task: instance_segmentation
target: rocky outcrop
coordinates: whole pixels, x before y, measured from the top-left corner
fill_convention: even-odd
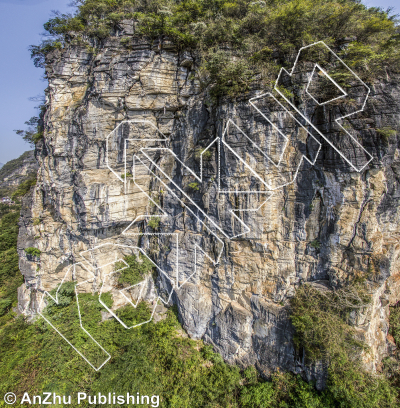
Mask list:
[[[114,261],[138,246],[162,269],[154,283],[164,300],[177,304],[181,320],[189,335],[213,344],[226,361],[255,365],[267,376],[278,367],[322,380],[319,368],[307,369],[293,346],[293,332],[287,312],[288,300],[304,282],[327,282],[335,288],[358,276],[367,279],[373,293],[373,303],[354,317],[354,324],[372,349],[364,359],[369,370],[376,370],[387,350],[388,306],[399,300],[399,191],[400,152],[397,136],[391,135],[387,144],[376,129],[389,128],[398,129],[400,90],[398,77],[374,83],[364,114],[350,122],[361,143],[373,155],[373,161],[361,172],[354,171],[330,145],[324,142],[314,165],[303,162],[295,182],[275,191],[273,195],[255,178],[253,169],[263,166],[268,174],[275,171],[233,125],[225,136],[228,142],[241,147],[241,158],[225,147],[219,159],[217,145],[210,146],[208,155],[203,153],[214,140],[224,134],[229,119],[248,135],[253,135],[262,147],[273,133],[263,132],[266,125],[247,100],[263,93],[260,83],[238,101],[223,99],[216,105],[193,74],[198,62],[193,54],[179,52],[167,41],[153,43],[135,36],[132,22],[127,22],[92,55],[84,46],[72,46],[49,56],[44,140],[37,147],[40,166],[31,205],[23,214],[19,245],[20,266],[26,282],[20,290],[20,310],[28,314],[36,312],[31,298],[56,287],[72,264],[86,261],[82,253],[105,243],[114,245],[107,255]],[[333,127],[329,112],[320,108],[313,116],[314,123],[325,130]],[[289,128],[309,151],[313,147],[298,125],[290,125],[283,116],[281,128]],[[130,167],[124,168],[124,154],[141,158],[132,180]],[[87,263],[101,275],[106,260],[93,256]],[[42,252],[40,259],[28,258],[23,249],[27,246],[37,246]],[[140,149],[149,147],[171,149],[161,155],[154,151],[146,157]],[[149,216],[160,218],[159,228],[148,226]],[[230,192],[217,195],[219,171],[222,187]],[[198,181],[193,173],[199,173],[201,163],[203,167],[202,181]],[[295,160],[296,150],[293,146],[290,155]],[[166,138],[165,142],[147,141]]]
[[[34,150],[23,153],[19,158],[10,161],[1,167],[0,174],[0,195],[3,196],[12,193],[18,186],[22,182],[26,180],[30,177],[34,177],[38,169],[38,164],[36,160],[34,154]]]

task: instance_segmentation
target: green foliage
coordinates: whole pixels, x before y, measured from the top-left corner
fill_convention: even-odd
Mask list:
[[[361,352],[368,352],[366,345],[358,339],[356,331],[349,323],[349,317],[350,313],[367,306],[370,301],[370,297],[362,286],[348,287],[334,291],[326,290],[319,290],[307,284],[297,290],[296,295],[291,301],[291,321],[296,331],[294,339],[298,350],[304,350],[306,357],[309,361],[323,360],[328,366],[328,387],[325,393],[327,400],[332,402],[337,401],[341,407],[386,407],[395,406],[396,394],[384,377],[367,373],[362,367],[360,361]]]
[[[213,364],[222,363],[223,363],[223,359],[222,358],[219,354],[215,353],[214,352],[212,346],[208,345],[206,345],[202,348],[201,353],[202,357],[206,360],[212,362]]]
[[[351,311],[366,305],[370,301],[368,296],[360,287],[359,292],[355,289],[351,288],[338,290],[339,291],[318,290],[308,285],[304,285],[297,290],[296,295],[291,301],[291,321],[296,330],[295,343],[298,348],[303,347],[310,360],[325,359],[330,360],[333,355],[341,354],[342,352],[355,353],[360,350],[364,350],[363,344],[355,339],[355,334],[354,330],[347,322],[348,315]]]
[[[0,327],[3,322],[9,320],[10,311],[13,306],[16,306],[17,300],[17,289],[23,282],[23,278],[19,271],[18,264],[19,260],[16,247],[18,235],[18,223],[20,206],[16,205],[11,206],[0,203]]]
[[[37,175],[33,174],[29,178],[21,183],[12,195],[12,199],[17,199],[24,196],[30,191],[32,187],[36,185],[37,181],[36,176]]]
[[[25,175],[21,175],[17,170],[26,163],[29,163],[30,167],[32,164],[32,151],[27,151],[17,158],[6,163],[0,170],[0,185],[2,184],[1,180],[8,178],[12,179],[19,183],[23,181],[35,177],[32,173]],[[18,187],[18,184],[10,186],[5,185],[0,188],[0,197],[9,196],[11,197],[14,192]]]
[[[24,249],[24,251],[29,255],[37,257],[40,257],[41,253],[41,251],[37,248],[31,247],[29,247]]]
[[[398,303],[398,304],[390,308],[389,325],[389,331],[390,333],[393,337],[395,342],[398,347],[400,346],[400,303]]]
[[[394,136],[397,132],[393,129],[389,127],[382,127],[384,128],[376,129],[376,131],[381,137],[383,141],[387,144],[389,141],[390,137]]]
[[[226,95],[235,97],[248,90],[252,81],[257,78],[270,85],[275,78],[280,66],[289,66],[300,47],[320,40],[324,41],[336,50],[349,66],[356,70],[363,80],[373,79],[389,70],[397,70],[400,59],[399,37],[395,17],[379,8],[369,8],[355,0],[276,0],[262,1],[240,0],[184,0],[180,1],[168,0],[88,0],[76,2],[78,8],[74,15],[58,14],[44,25],[52,40],[46,40],[42,45],[30,47],[36,66],[44,66],[46,56],[58,48],[81,41],[99,43],[112,32],[122,19],[136,19],[136,33],[154,39],[159,39],[161,48],[165,39],[173,40],[178,50],[189,49],[194,51],[200,62],[197,77],[204,87],[209,87],[214,99]],[[345,79],[345,71],[337,73],[336,80]],[[123,44],[129,44],[129,39],[123,39]]]
[[[313,386],[303,381],[300,377],[296,377],[290,374],[277,372],[273,377],[271,382],[262,382],[256,383],[244,388],[241,395],[240,401],[242,408],[267,408],[290,407],[325,408],[334,407],[325,396],[316,392]]]
[[[6,314],[10,309],[12,305],[12,299],[8,298],[4,299],[0,299],[0,317]]]
[[[194,156],[197,161],[200,161],[201,156],[203,160],[210,160],[212,157],[212,153],[210,150],[206,150],[200,147],[199,147],[195,149],[195,154]]]
[[[160,218],[154,216],[150,218],[148,222],[148,226],[154,230],[157,230],[159,228],[160,222]]]
[[[54,392],[71,394],[81,390],[82,384],[90,393],[107,392],[123,393],[137,391],[143,394],[157,394],[161,396],[162,402],[161,406],[185,406],[189,407],[220,406],[237,406],[236,399],[240,389],[241,376],[238,368],[230,366],[222,362],[214,363],[204,359],[197,349],[199,343],[179,336],[177,330],[180,326],[174,313],[170,310],[166,319],[156,324],[150,323],[127,332],[116,320],[101,322],[100,308],[96,295],[79,295],[80,303],[86,319],[84,323],[91,333],[112,355],[111,361],[98,373],[82,362],[81,357],[71,351],[60,336],[41,320],[29,325],[20,318],[10,323],[0,331],[0,393],[12,388],[19,398],[23,392],[33,390],[50,390]],[[70,301],[52,311],[51,315],[45,310],[46,317],[56,321],[58,329],[63,333],[67,333],[70,341],[76,343],[82,334],[76,317],[77,309],[76,302]],[[137,309],[127,308],[118,311],[119,315],[138,321],[150,313],[145,303],[141,303]]]
[[[397,347],[396,348],[393,353],[384,360],[384,372],[389,378],[393,387],[397,388],[398,396],[400,400],[400,301],[395,305],[390,307],[389,324],[389,335],[391,335]]]
[[[131,43],[131,39],[129,38],[123,38],[120,40],[120,44],[123,45],[123,46],[128,48],[129,47]]]
[[[49,315],[52,315],[58,312],[63,308],[71,304],[75,297],[75,282],[64,282],[59,288],[57,294],[57,289],[53,289],[49,294],[58,301],[56,302],[51,299],[48,300],[48,304],[46,310]]]
[[[125,263],[121,262],[117,262],[115,266],[116,270],[124,269],[120,273],[118,277],[118,283],[123,286],[129,286],[134,285],[142,281],[146,275],[153,273],[155,267],[153,263],[144,255],[140,254],[139,259],[134,255],[125,257],[124,260],[129,266],[127,267]]]
[[[121,175],[122,180],[123,179],[132,177],[132,173],[128,172]]]
[[[331,361],[328,371],[328,387],[326,393],[328,400],[335,402],[333,406],[339,406],[347,408],[357,408],[394,407],[398,406],[397,392],[395,388],[390,387],[390,383],[383,375],[367,373],[358,362],[350,362],[345,359],[336,358]]]
[[[83,325],[105,349],[111,353],[111,359],[98,373],[85,363],[42,318],[28,324],[22,316],[16,318],[11,308],[16,305],[18,287],[22,282],[16,251],[19,211],[19,206],[0,205],[0,258],[0,395],[12,390],[20,399],[25,391],[34,394],[45,392],[73,395],[82,390],[89,394],[114,392],[118,394],[139,392],[143,394],[160,395],[161,407],[181,407],[202,408],[206,407],[279,408],[332,408],[336,407],[355,408],[396,407],[393,391],[381,377],[368,375],[356,366],[343,353],[330,359],[328,387],[324,392],[317,392],[312,385],[289,373],[275,372],[269,382],[260,379],[253,366],[241,372],[238,367],[229,365],[208,346],[180,335],[182,329],[178,321],[175,308],[170,308],[165,319],[157,323],[152,322],[131,330],[124,329],[115,319],[102,321],[101,311],[104,310],[98,299],[98,294],[78,294]],[[350,310],[364,305],[368,298],[362,291],[338,292],[328,295],[312,293],[310,288],[302,287],[292,302],[292,319],[297,331],[298,340],[305,344],[308,350],[318,346],[329,350],[321,355],[333,357],[331,344],[344,333],[351,346],[343,345],[343,339],[333,350],[343,347],[358,347],[358,342],[351,339],[352,329],[342,329]],[[74,282],[65,282],[58,290],[58,304],[49,299],[44,314],[71,343],[80,346],[87,353],[92,351],[79,322]],[[133,256],[124,259],[131,266],[120,274],[120,283],[129,285],[152,271],[153,266],[147,258],[137,259]],[[148,318],[151,313],[147,303],[141,302],[136,309],[128,306],[116,311],[120,318],[133,324]],[[397,333],[396,314],[391,312],[391,333]],[[102,300],[111,308],[112,300],[110,293],[103,293]],[[319,327],[322,323],[330,332],[326,335]],[[54,298],[57,289],[50,292]]]
[[[28,130],[15,130],[16,134],[20,136],[27,142],[32,146],[35,146],[39,141],[43,139],[44,135],[44,124],[43,120],[46,108],[45,105],[38,106],[41,111],[39,117],[31,117],[30,120],[24,123],[28,126]]]
[[[236,58],[234,59],[225,52],[221,50],[215,52],[209,53],[205,59],[204,68],[208,75],[208,84],[210,87],[210,95],[215,99],[223,95],[227,95],[233,97],[243,92],[247,92],[250,88],[250,83],[254,74],[250,67],[249,63],[244,58]]]
[[[61,50],[63,47],[63,42],[56,40],[47,40],[43,41],[40,45],[31,45],[29,48],[35,67],[45,68],[46,60],[46,56],[55,50]]]
[[[319,249],[321,245],[321,243],[316,239],[314,239],[314,240],[310,242],[310,246],[316,249]],[[310,206],[311,208],[310,209],[312,210],[312,207]]]
[[[194,191],[199,191],[200,189],[199,187],[199,183],[195,182],[191,182],[193,183],[189,183],[188,186],[188,187]]]
[[[7,177],[16,170],[22,166],[24,162],[31,153],[33,151],[28,151],[24,153],[21,156],[16,159],[11,160],[4,165],[0,170],[0,179]]]
[[[286,98],[290,100],[294,98],[294,94],[289,90],[286,88],[282,86],[279,86],[278,89],[283,95]]]

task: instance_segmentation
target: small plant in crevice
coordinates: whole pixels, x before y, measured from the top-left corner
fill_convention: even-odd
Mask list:
[[[125,37],[120,40],[120,44],[124,47],[128,49],[131,49],[132,39],[130,38]]]
[[[315,249],[320,249],[321,245],[320,241],[318,239],[314,239],[314,240],[310,242],[310,246]]]
[[[40,256],[42,252],[37,248],[32,247],[28,247],[23,250],[27,253],[27,254],[36,257],[40,257]]]
[[[191,190],[195,191],[199,191],[200,190],[199,183],[195,182],[191,182],[193,183],[189,183],[188,186]]]
[[[211,159],[212,157],[212,152],[209,150],[204,149],[200,147],[199,147],[197,148],[196,148],[194,156],[197,161],[200,161],[201,158],[206,161]]]
[[[129,172],[121,174],[121,178],[123,179],[127,179],[132,177],[133,176],[132,173]]]
[[[380,128],[376,129],[376,131],[380,136],[382,140],[385,144],[388,144],[390,137],[394,136],[397,132],[393,129],[389,127],[382,127],[384,128]]]
[[[294,94],[288,89],[283,86],[279,86],[278,89],[284,96],[284,97],[288,99],[292,99],[294,98]]]
[[[154,216],[150,218],[148,222],[148,226],[154,230],[157,230],[159,228],[160,222],[160,218],[158,217],[154,217]]]

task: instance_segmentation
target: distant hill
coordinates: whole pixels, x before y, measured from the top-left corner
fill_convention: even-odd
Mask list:
[[[9,196],[15,191],[20,183],[29,179],[33,177],[36,173],[38,168],[38,164],[34,156],[34,150],[28,151],[22,154],[19,158],[12,160],[1,166],[0,171],[0,197]]]
[[[2,163],[0,163],[0,169],[5,165]]]

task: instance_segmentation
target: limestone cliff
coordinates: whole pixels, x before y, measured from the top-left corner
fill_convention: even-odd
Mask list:
[[[37,295],[58,285],[71,264],[84,260],[82,253],[104,243],[141,247],[165,273],[148,283],[147,299],[152,299],[156,291],[167,298],[172,290],[172,281],[187,282],[172,292],[170,303],[177,304],[181,320],[189,335],[212,344],[225,360],[246,365],[253,363],[266,375],[278,367],[296,372],[305,372],[303,356],[297,354],[292,341],[293,331],[287,313],[288,300],[303,282],[337,287],[355,276],[366,276],[374,293],[372,304],[354,317],[354,324],[372,349],[364,359],[370,370],[376,370],[387,351],[388,307],[400,299],[399,280],[399,198],[400,150],[397,136],[391,134],[386,143],[377,129],[398,129],[400,91],[399,78],[386,78],[373,84],[363,115],[351,123],[361,143],[374,158],[362,172],[354,171],[329,144],[322,142],[322,149],[313,166],[304,162],[294,183],[277,190],[271,196],[242,162],[256,166],[257,156],[252,146],[243,144],[237,133],[230,136],[244,146],[242,161],[226,148],[219,163],[214,144],[204,156],[204,151],[215,138],[223,135],[229,119],[251,136],[261,121],[248,101],[266,91],[256,86],[239,100],[224,99],[215,104],[193,74],[198,63],[195,55],[179,53],[169,41],[153,43],[135,36],[133,22],[124,21],[122,30],[115,33],[94,53],[83,46],[71,46],[64,50],[56,50],[48,58],[44,140],[36,146],[39,163],[38,180],[30,205],[23,211],[19,242],[20,266],[26,282],[19,292],[20,312],[34,314],[38,306],[35,300]],[[134,154],[139,147],[160,145],[144,144],[146,134],[148,139],[166,139],[164,146],[176,155],[151,156],[150,163],[159,163],[157,168],[143,161],[137,185],[131,179],[130,168],[124,168],[124,154]],[[99,271],[108,259],[115,260],[126,253],[111,245],[105,254],[95,254],[90,262]],[[312,115],[315,123],[326,129],[332,125],[328,111],[321,109]],[[223,186],[230,192],[217,197],[218,165],[222,166]],[[40,260],[27,256],[22,248],[36,245],[42,252]],[[211,232],[213,227],[200,222],[206,218],[214,221],[218,229],[227,232],[216,238]],[[203,167],[203,181],[199,182],[181,163],[198,171]],[[148,225],[150,215],[160,217],[158,229]],[[257,132],[261,145],[269,138]],[[236,195],[235,190],[260,192]],[[176,264],[178,245],[180,254],[178,272]],[[214,264],[223,243],[220,261]],[[172,233],[177,234],[179,245],[175,244]],[[208,216],[201,219],[198,207]],[[247,207],[259,211],[239,212]],[[296,133],[301,134],[299,125],[293,125]],[[109,287],[116,299],[117,295],[110,283]],[[129,227],[132,234],[121,234]],[[195,252],[196,245],[205,253]],[[155,177],[160,168],[163,175]],[[156,232],[164,235],[146,235]]]

